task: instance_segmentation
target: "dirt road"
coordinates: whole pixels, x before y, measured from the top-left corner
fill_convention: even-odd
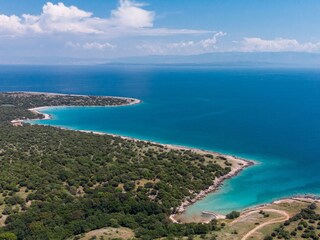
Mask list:
[[[237,219],[232,222],[232,224],[239,222],[244,218],[254,213],[260,212],[262,210],[265,212],[273,212],[282,215],[282,216],[278,218],[272,219],[259,225],[253,229],[251,230],[242,237],[241,240],[245,240],[254,233],[260,229],[266,226],[271,224],[283,222],[289,219],[290,217],[288,213],[284,211],[280,210],[272,209],[256,209],[258,210],[251,211],[246,213],[242,215]]]

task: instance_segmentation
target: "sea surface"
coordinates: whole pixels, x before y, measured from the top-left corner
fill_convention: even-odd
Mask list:
[[[51,108],[44,111],[54,116],[52,120],[35,122],[42,124],[117,134],[164,143],[168,143],[216,151],[254,160],[258,163],[242,172],[238,176],[226,181],[219,191],[210,194],[205,198],[188,208],[187,214],[197,214],[203,210],[211,210],[221,213],[226,213],[232,210],[239,210],[259,204],[266,203],[276,199],[301,194],[320,194],[320,70],[313,69],[229,68],[218,68],[206,66],[72,66],[66,67],[0,66],[0,91],[31,91],[120,96],[137,98],[143,101],[140,105],[120,107],[89,107]]]

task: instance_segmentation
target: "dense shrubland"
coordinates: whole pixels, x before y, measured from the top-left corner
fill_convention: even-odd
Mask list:
[[[17,119],[26,119],[43,118],[43,115],[34,113],[22,108],[13,106],[1,106],[0,104],[0,124],[8,123],[12,120]]]
[[[0,106],[2,105],[11,104],[17,107],[26,109],[44,106],[104,106],[125,105],[130,103],[134,101],[133,99],[125,98],[108,97],[100,96],[91,96],[73,95],[45,94],[37,93],[15,92],[10,93],[0,93]]]
[[[6,235],[15,236],[19,239],[65,239],[92,230],[108,226],[113,227],[123,226],[134,230],[137,238],[150,239],[166,236],[187,236],[195,234],[204,234],[216,228],[214,220],[211,224],[173,224],[168,217],[180,203],[184,199],[210,186],[215,178],[227,174],[230,170],[230,164],[222,159],[217,159],[211,154],[203,155],[186,150],[173,150],[160,145],[108,136],[64,130],[52,127],[26,125],[22,127],[13,127],[7,122],[15,118],[27,118],[40,117],[25,109],[38,106],[38,96],[27,103],[20,103],[21,99],[13,101],[2,94],[0,100],[0,105],[11,104],[15,106],[0,106],[0,207],[1,219],[4,223],[0,230],[0,237]],[[42,105],[49,104],[42,99]]]

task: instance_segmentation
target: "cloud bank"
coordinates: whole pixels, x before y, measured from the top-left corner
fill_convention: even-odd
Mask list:
[[[116,48],[116,46],[112,44],[107,42],[105,43],[93,42],[79,43],[67,42],[66,46],[76,49],[94,50],[101,50],[112,49],[112,50]]]
[[[310,52],[319,51],[320,49],[320,42],[313,43],[311,42],[301,43],[295,39],[290,39],[278,38],[269,40],[256,37],[251,37],[253,38],[246,38],[241,42],[242,46],[241,50],[245,52],[280,52],[285,51],[306,52]]]
[[[302,42],[294,38],[263,38],[259,35],[255,37],[248,37],[245,33],[235,39],[232,32],[228,33],[221,31],[181,28],[169,28],[161,25],[161,17],[154,10],[149,10],[149,6],[136,0],[118,0],[118,4],[104,16],[96,17],[94,13],[73,5],[67,5],[62,2],[56,3],[48,2],[44,4],[38,14],[25,13],[20,15],[12,15],[0,14],[0,55],[4,59],[15,55],[18,59],[24,56],[49,56],[91,58],[114,58],[132,56],[157,55],[192,55],[216,52],[282,52],[286,51],[301,52],[320,52],[320,42]],[[175,21],[162,21],[171,26],[175,25]],[[214,22],[203,24],[207,27],[210,23],[214,28]],[[185,24],[191,24],[187,20]]]
[[[119,35],[131,34],[136,35],[149,35],[153,36],[160,35],[191,34],[198,34],[210,32],[210,31],[179,29],[153,28],[155,17],[155,12],[142,9],[146,5],[129,0],[120,0],[117,8],[111,11],[111,16],[108,18],[102,18],[94,17],[93,13],[80,9],[75,6],[67,6],[62,2],[55,4],[48,2],[43,6],[41,15],[24,14],[21,16],[14,15],[10,16],[0,14],[0,36],[19,36],[27,34],[48,34],[57,33],[80,34],[90,34],[103,35],[111,37],[119,37]]]
[[[228,35],[225,33],[220,31],[220,32],[215,33],[212,38],[210,38],[198,41],[193,41],[174,43],[169,45],[169,48],[195,48],[200,49],[198,48],[204,49],[208,49],[215,48],[218,40],[218,38]]]
[[[208,38],[196,41],[191,40],[189,41],[182,41],[178,42],[161,44],[157,43],[146,43],[137,45],[136,48],[144,51],[148,53],[149,54],[156,54],[165,55],[180,54],[184,55],[197,54],[212,52],[217,50],[219,46],[217,46],[219,38],[220,38],[227,35],[227,33],[221,31],[214,33],[214,35],[210,38]]]

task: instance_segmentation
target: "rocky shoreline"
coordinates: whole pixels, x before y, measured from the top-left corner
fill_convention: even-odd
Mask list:
[[[238,158],[234,156],[219,154],[219,155],[224,157],[228,159],[229,161],[231,157],[231,159],[235,164],[232,169],[229,173],[225,175],[215,179],[212,185],[208,188],[204,190],[201,190],[195,197],[191,198],[186,198],[178,208],[177,207],[175,211],[171,216],[170,214],[170,218],[173,222],[178,223],[179,221],[175,218],[179,215],[183,214],[189,206],[202,199],[208,195],[208,194],[218,190],[225,180],[229,179],[239,174],[242,170],[255,164],[254,162],[249,160]],[[222,215],[218,215],[218,218],[223,218],[226,216]]]

